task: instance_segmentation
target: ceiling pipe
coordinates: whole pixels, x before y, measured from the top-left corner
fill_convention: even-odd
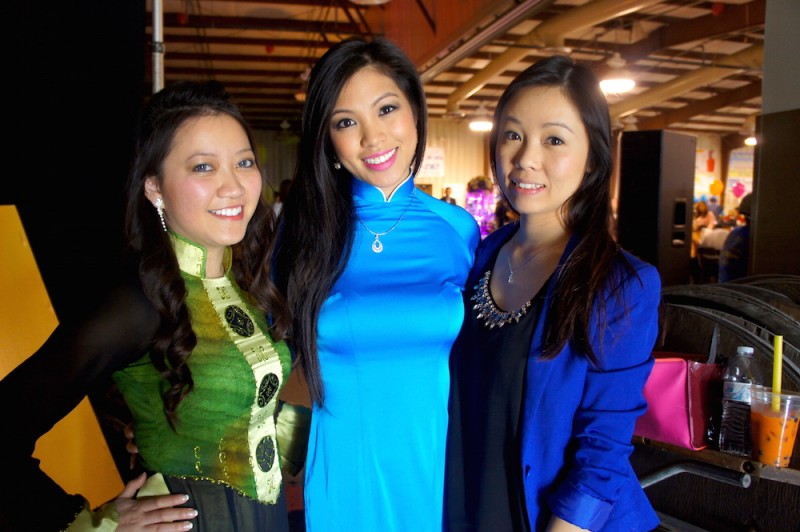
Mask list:
[[[540,47],[563,48],[566,34],[594,26],[602,22],[626,15],[664,0],[594,0],[541,23],[528,34],[520,38],[515,45],[509,48],[454,91],[448,98],[447,113],[457,113],[460,102],[468,98],[478,91],[488,82],[503,72],[511,65],[523,59],[529,52],[528,47]]]
[[[748,69],[761,69],[763,64],[763,44],[756,44],[739,52],[716,59],[713,66],[699,68],[679,76],[673,80],[656,86],[639,94],[631,96],[622,101],[610,106],[609,111],[613,122],[618,122],[620,118],[633,113],[640,109],[656,104],[714,82],[739,73]]]
[[[153,0],[152,19],[152,92],[156,93],[164,87],[164,54],[163,29],[163,4],[161,0]]]

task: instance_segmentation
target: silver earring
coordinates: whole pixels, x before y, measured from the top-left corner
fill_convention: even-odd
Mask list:
[[[342,167],[341,163],[338,161],[334,161],[333,166],[334,169],[336,170],[340,170]]]
[[[158,197],[155,202],[155,206],[164,232],[167,232],[167,229],[164,216],[164,203],[162,198]]]

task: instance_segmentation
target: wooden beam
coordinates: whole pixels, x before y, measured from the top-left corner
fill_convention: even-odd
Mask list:
[[[164,71],[169,77],[179,75],[187,76],[212,77],[219,79],[226,76],[245,77],[256,77],[265,80],[261,82],[248,82],[253,84],[253,86],[262,85],[265,87],[271,85],[271,81],[266,78],[297,78],[298,85],[303,83],[300,77],[302,70],[285,70],[263,69],[221,68],[191,67],[171,67],[167,65]]]
[[[179,17],[179,13],[164,13],[163,17],[165,32],[171,27],[178,28],[187,28],[206,29],[210,28],[248,30],[299,32],[304,33],[359,35],[363,34],[363,29],[357,24],[323,20],[280,19],[276,18],[210,16],[191,14]],[[152,13],[148,13],[148,21],[146,27],[151,28]]]
[[[705,99],[678,109],[664,112],[657,116],[637,122],[637,127],[642,130],[665,129],[671,124],[685,122],[697,115],[711,113],[722,107],[736,104],[761,95],[761,84],[758,82],[725,92],[713,97]]]
[[[310,58],[306,58],[298,56],[280,56],[272,54],[266,54],[266,51],[263,55],[249,54],[227,54],[207,53],[185,52],[172,52],[165,55],[166,61],[218,61],[241,62],[245,63],[256,62],[261,63],[292,64],[308,62]]]
[[[667,25],[651,33],[644,39],[634,44],[619,47],[620,54],[630,62],[640,60],[657,51],[695,41],[707,41],[715,37],[720,37],[747,29],[763,26],[765,21],[766,0],[755,0],[741,5],[725,4],[725,10],[722,15],[716,16],[712,14]]]
[[[190,34],[178,34],[165,32],[164,41],[168,46],[170,43],[209,44],[226,44],[250,46],[268,46],[266,45],[306,48],[311,48],[320,47],[326,49],[331,45],[327,42],[322,40],[304,39],[286,39],[242,37]]]

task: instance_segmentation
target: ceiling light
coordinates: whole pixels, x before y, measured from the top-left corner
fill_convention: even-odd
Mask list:
[[[493,127],[493,123],[488,117],[482,118],[475,117],[469,124],[470,130],[477,132],[484,132],[491,131]]]
[[[471,119],[469,125],[470,130],[476,132],[484,132],[491,131],[493,127],[493,118],[486,108],[485,104],[482,100],[475,113]]]
[[[610,94],[620,94],[629,92],[636,86],[635,81],[629,78],[618,78],[608,78],[600,81],[600,87],[603,93],[607,95]]]
[[[303,91],[299,91],[294,94],[295,101],[300,102],[305,102],[306,98],[306,93]]]
[[[610,58],[605,62],[611,69],[603,80],[600,81],[600,87],[603,93],[607,95],[616,94],[622,94],[631,91],[636,85],[629,72],[624,69],[626,62],[618,52],[614,52]]]
[[[744,145],[750,146],[754,146],[757,144],[756,131],[756,119],[757,113],[748,116],[743,123],[739,132],[739,135],[745,137]]]

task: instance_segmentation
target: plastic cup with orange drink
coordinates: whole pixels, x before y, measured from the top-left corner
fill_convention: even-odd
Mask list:
[[[751,429],[753,448],[753,458],[764,464],[779,467],[789,467],[800,423],[800,395],[788,393],[774,394],[769,387],[754,386],[751,395]]]

